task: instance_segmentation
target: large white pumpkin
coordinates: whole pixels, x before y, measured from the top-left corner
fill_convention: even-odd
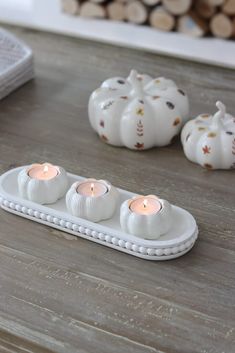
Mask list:
[[[90,97],[89,104],[89,116],[90,122],[93,128],[105,142],[109,143],[116,146],[125,146],[131,149],[141,150],[150,148],[156,146],[164,146],[170,144],[174,136],[178,134],[181,128],[188,118],[189,110],[189,105],[187,96],[173,81],[161,77],[154,79],[147,75],[140,75],[136,71],[132,70],[128,78],[117,77],[109,79],[103,82],[100,88],[94,91]]]
[[[202,114],[187,123],[184,127],[181,134],[181,139],[186,157],[191,161],[199,164],[208,169],[226,169],[235,168],[235,119],[232,115],[225,113],[225,107],[221,102],[217,102],[216,105],[219,110],[214,116],[209,114]]]

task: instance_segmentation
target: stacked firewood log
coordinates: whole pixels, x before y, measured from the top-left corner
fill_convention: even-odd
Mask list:
[[[176,31],[191,35],[195,37],[199,37],[207,35],[212,35],[221,38],[235,38],[235,0],[61,0],[63,11],[71,15],[78,15],[84,17],[104,18],[119,21],[125,21],[137,24],[145,24],[163,31]]]

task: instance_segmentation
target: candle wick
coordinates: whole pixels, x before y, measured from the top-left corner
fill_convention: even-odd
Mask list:
[[[43,173],[47,173],[48,171],[48,166],[46,166],[48,165],[44,166]]]
[[[147,202],[146,198],[143,202],[143,207],[146,208],[147,206]]]
[[[94,196],[94,182],[93,184],[92,182],[91,187],[92,196]]]

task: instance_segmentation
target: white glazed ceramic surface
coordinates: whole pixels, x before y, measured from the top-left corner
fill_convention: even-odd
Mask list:
[[[116,146],[125,146],[131,149],[140,150],[147,149],[156,146],[164,146],[170,144],[174,136],[178,134],[181,128],[188,118],[189,110],[188,98],[183,90],[177,87],[173,81],[161,77],[154,79],[147,75],[138,74],[136,71],[132,70],[128,78],[117,77],[111,78],[103,82],[100,88],[94,91],[90,97],[88,110],[90,122],[94,130],[98,133],[102,140]]]
[[[118,189],[120,197],[118,205],[112,218],[96,223],[80,218],[73,216],[67,211],[65,197],[50,205],[43,205],[24,199],[19,195],[17,181],[18,174],[25,167],[21,167],[9,171],[3,174],[0,178],[0,206],[7,211],[26,218],[72,234],[112,248],[129,254],[149,260],[163,260],[172,259],[181,256],[187,252],[193,247],[198,235],[198,230],[195,220],[191,214],[185,210],[176,206],[172,206],[172,225],[170,229],[167,233],[156,240],[149,240],[137,237],[128,233],[122,231],[120,225],[120,207],[123,202],[137,195],[125,190]],[[68,173],[69,184],[70,186],[75,182],[84,180],[85,178]]]
[[[213,115],[207,114],[201,114],[195,119],[188,122],[184,127],[181,134],[181,139],[186,157],[191,161],[199,164],[208,169],[231,169],[235,168],[235,117],[226,113],[225,107],[221,102],[217,102],[216,105],[218,109],[217,113]]]
[[[18,176],[18,183],[19,193],[22,198],[41,204],[50,204],[55,202],[62,197],[63,197],[68,189],[68,179],[66,171],[61,167],[56,167],[58,170],[58,175],[48,180],[40,180],[33,178],[29,177],[29,170],[36,166],[41,166],[38,164],[33,164],[33,165],[23,168],[20,172]]]
[[[117,206],[119,198],[119,194],[116,188],[106,181],[102,180],[97,181],[105,184],[104,185],[107,187],[107,192],[102,195],[97,197],[89,196],[85,196],[77,192],[80,182],[77,182],[72,185],[66,195],[66,203],[68,211],[74,216],[86,219],[95,222],[111,218],[113,215]],[[89,182],[96,181],[95,179],[87,179]]]
[[[172,208],[169,202],[165,200],[159,199],[158,200],[161,204],[161,210],[155,214],[145,215],[147,214],[142,215],[138,213],[133,212],[130,207],[130,203],[135,199],[135,196],[132,200],[127,200],[121,205],[120,214],[120,220],[121,228],[126,232],[134,235],[140,237],[144,234],[146,239],[157,239],[161,236],[167,233],[170,229],[172,225]]]

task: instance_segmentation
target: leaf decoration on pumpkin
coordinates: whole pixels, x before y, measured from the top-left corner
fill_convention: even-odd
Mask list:
[[[167,100],[166,105],[167,105],[169,109],[173,110],[175,107],[173,103],[168,101]]]
[[[212,147],[208,147],[206,144],[203,148],[202,146],[203,153],[206,154],[210,154],[211,148]]]
[[[114,101],[115,100],[112,100],[102,106],[102,110],[107,110],[108,109],[113,105]]]
[[[181,119],[178,117],[174,120],[173,125],[173,126],[177,126],[179,123],[180,125]]]
[[[139,122],[137,124],[137,134],[140,138],[141,137],[144,135],[144,128],[143,124],[141,120],[139,120]]]
[[[235,137],[232,144],[232,154],[235,155]]]
[[[204,167],[208,169],[213,169],[213,166],[211,164],[207,163],[206,164],[205,162]]]
[[[178,89],[178,91],[181,95],[185,96],[185,92],[181,89]]]
[[[143,149],[144,147],[144,143],[141,143],[137,142],[134,147],[138,149]]]
[[[142,108],[137,108],[136,110],[136,114],[142,116],[144,115],[144,109]]]
[[[186,143],[191,135],[191,132],[190,134],[189,132],[185,139],[186,141]]]
[[[209,132],[207,136],[210,138],[216,137],[216,133],[214,132],[210,132],[210,134]]]
[[[102,134],[100,137],[103,141],[108,142],[108,137],[106,135]]]

